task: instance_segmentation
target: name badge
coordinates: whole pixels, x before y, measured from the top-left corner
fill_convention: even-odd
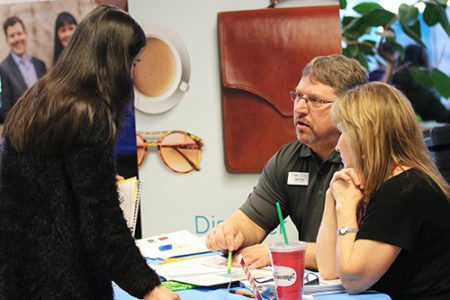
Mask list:
[[[290,185],[298,185],[307,186],[308,184],[309,177],[309,173],[305,172],[289,172],[288,175],[288,180],[287,184]]]

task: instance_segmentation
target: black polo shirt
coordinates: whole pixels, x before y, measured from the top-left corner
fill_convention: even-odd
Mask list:
[[[315,242],[323,213],[325,195],[334,173],[343,167],[339,153],[333,151],[324,163],[308,146],[295,139],[281,148],[266,164],[257,185],[244,204],[239,209],[257,224],[269,233],[279,225],[279,219],[276,207],[276,202],[280,202],[283,218],[290,216],[299,233],[299,240],[309,242]]]

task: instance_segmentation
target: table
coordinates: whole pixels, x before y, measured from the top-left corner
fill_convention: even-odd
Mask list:
[[[211,289],[209,288],[199,288],[197,289],[190,289],[177,292],[182,300],[243,300],[256,299],[240,295],[229,293],[226,288]],[[371,292],[357,295],[350,295],[346,293],[340,293],[314,296],[314,300],[390,300],[391,298],[386,294]],[[138,298],[133,297],[116,285],[113,286],[115,296],[114,300],[137,300]],[[147,258],[148,265],[155,265],[160,264],[161,260]],[[216,254],[213,252],[198,254],[199,256]]]
[[[217,289],[211,289],[204,288],[200,289],[195,289],[179,291],[180,298],[183,300],[245,300],[253,299],[240,295],[232,294],[227,292],[227,289],[223,288]],[[314,299],[321,300],[389,300],[391,299],[388,295],[379,293],[370,293],[355,295],[350,295],[346,293],[340,293],[338,294],[320,295],[314,296]],[[137,298],[131,296],[126,292],[116,285],[114,286],[115,300],[136,300]]]

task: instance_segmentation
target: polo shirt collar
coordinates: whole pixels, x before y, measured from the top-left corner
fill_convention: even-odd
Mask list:
[[[342,163],[341,157],[339,153],[335,150],[333,150],[333,151],[329,156],[327,159],[327,161],[329,161],[333,163]]]
[[[302,143],[300,143],[300,157],[305,158],[310,157],[314,155],[315,156],[316,154],[306,145]],[[327,161],[329,161],[333,163],[342,163],[340,155],[336,150],[333,150],[331,154],[328,156]]]

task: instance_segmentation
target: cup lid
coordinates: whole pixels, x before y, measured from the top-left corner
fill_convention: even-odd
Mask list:
[[[269,244],[269,250],[272,251],[281,251],[285,252],[292,251],[296,251],[306,249],[306,242],[300,241],[291,241],[293,242],[289,242],[287,246],[284,242],[280,242]]]

